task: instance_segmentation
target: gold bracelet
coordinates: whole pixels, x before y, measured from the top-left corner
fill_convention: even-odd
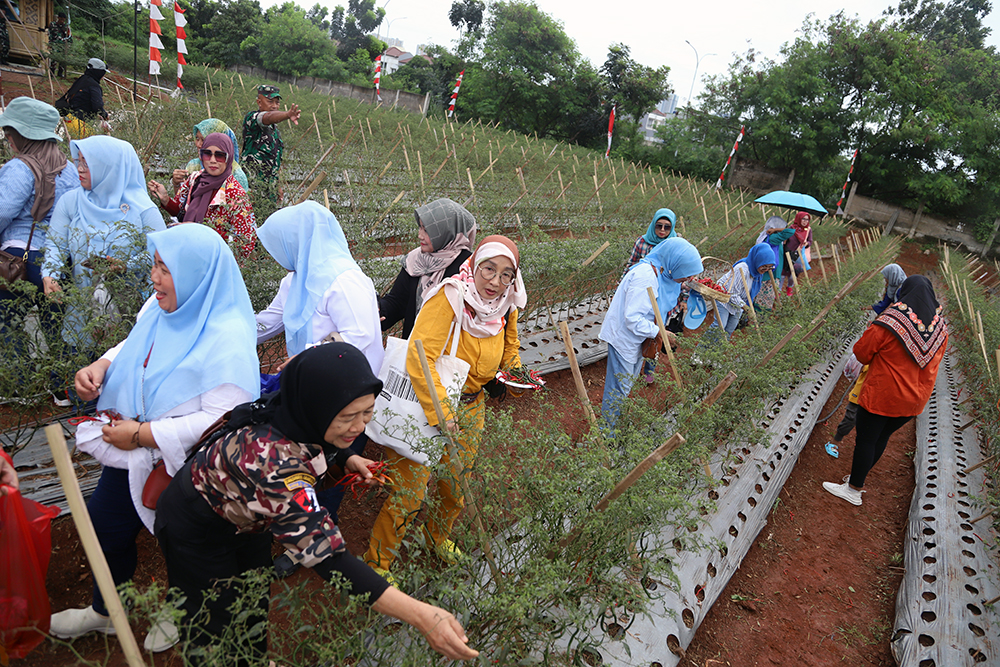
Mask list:
[[[137,447],[141,446],[140,440],[141,422],[139,424],[131,439],[131,443]]]

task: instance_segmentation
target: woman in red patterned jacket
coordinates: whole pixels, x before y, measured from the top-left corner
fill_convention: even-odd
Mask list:
[[[245,258],[252,252],[256,242],[255,220],[252,205],[246,192],[233,175],[234,148],[231,139],[223,133],[211,133],[204,139],[200,152],[201,161],[204,169],[191,175],[181,184],[176,196],[171,199],[164,186],[155,180],[149,181],[148,186],[152,195],[157,198],[164,209],[182,222],[200,222],[215,229],[233,248],[234,253]]]

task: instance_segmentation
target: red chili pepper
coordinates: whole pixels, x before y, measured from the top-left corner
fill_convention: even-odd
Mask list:
[[[352,472],[347,474],[336,483],[335,486],[343,485],[346,489],[350,489],[355,499],[360,498],[359,487],[362,492],[365,488],[364,479],[357,472]],[[383,461],[377,461],[367,465],[368,469],[379,482],[383,484],[392,484],[393,480],[388,476],[381,473],[387,467],[387,463]]]

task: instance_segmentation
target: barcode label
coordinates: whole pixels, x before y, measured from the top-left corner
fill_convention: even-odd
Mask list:
[[[417,397],[413,388],[412,384],[408,375],[401,374],[391,369],[389,369],[388,377],[384,385],[384,391],[388,391],[391,394],[409,402],[417,402]]]

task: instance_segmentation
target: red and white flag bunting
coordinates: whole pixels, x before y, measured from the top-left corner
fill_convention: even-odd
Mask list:
[[[162,0],[150,0],[150,20],[149,43],[149,58],[150,56],[149,71],[149,75],[160,75],[160,69],[161,57],[160,50],[164,48],[160,38],[161,32],[158,21],[164,18],[160,10],[162,4]]]
[[[458,76],[455,86],[451,95],[451,97],[447,115],[449,118],[452,117],[454,112],[457,98],[462,82],[464,75],[464,70],[462,70]]]
[[[375,68],[374,85],[377,98],[380,103],[382,102],[380,94],[380,79],[382,68],[382,56],[381,54],[375,58]]]
[[[847,178],[842,189],[841,197],[838,201],[836,214],[843,216],[844,212],[841,206],[845,198],[848,185],[851,181],[851,176],[853,172],[855,161],[859,151],[856,149],[853,154]]]
[[[176,29],[178,66],[177,64],[177,87],[183,89],[182,81],[183,71],[183,66],[187,64],[185,57],[188,52],[186,45],[186,39],[187,37],[185,29],[187,22],[184,16],[184,11],[176,1],[174,3],[174,18]]]
[[[745,127],[741,126],[739,134],[730,153],[726,163],[722,171],[716,184],[716,189],[721,189],[725,175],[726,169],[730,166],[731,161],[738,149],[742,140],[745,135]]]
[[[609,156],[612,143],[613,129],[615,120],[616,110],[617,104],[615,103],[612,108],[610,115],[608,128],[607,139],[607,143],[606,158],[610,157]]]

